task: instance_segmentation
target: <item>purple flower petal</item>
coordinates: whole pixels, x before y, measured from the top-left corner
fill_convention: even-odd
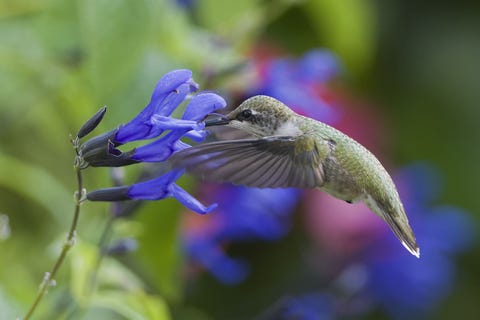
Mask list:
[[[190,103],[187,105],[186,109],[182,118],[185,119],[198,121],[203,120],[205,116],[217,110],[225,107],[226,103],[223,98],[216,94],[206,92],[208,93],[200,93],[191,99]]]
[[[191,71],[187,70],[176,70],[164,75],[159,81],[156,86],[149,104],[133,119],[128,123],[119,127],[118,131],[115,137],[115,141],[122,144],[128,142],[137,140],[148,139],[158,136],[163,132],[163,129],[153,127],[151,121],[151,116],[156,115],[169,116],[185,99],[187,95],[197,90],[191,77]]]
[[[124,194],[126,199],[139,200],[160,200],[169,197],[173,197],[186,207],[198,213],[203,214],[207,213],[215,209],[218,205],[214,204],[207,207],[202,204],[196,199],[179,186],[174,183],[184,172],[184,170],[174,170],[154,179],[134,184],[129,187],[124,187],[110,188],[109,190],[118,189],[123,196]]]
[[[172,196],[176,199],[183,205],[191,210],[201,214],[205,214],[213,210],[217,207],[217,204],[213,204],[207,207],[206,207],[182,188],[175,184],[171,184],[169,187],[169,190]]]
[[[150,121],[153,126],[160,130],[188,130],[186,131],[195,130],[201,130],[205,128],[205,123],[199,123],[196,121],[191,120],[177,119],[165,116],[157,115],[153,115]]]
[[[196,130],[192,130],[184,134],[184,137],[191,139],[196,142],[200,142],[204,140],[208,135],[209,134],[208,131],[204,130],[194,131]]]
[[[190,146],[178,140],[183,134],[176,132],[170,132],[159,139],[152,142],[143,146],[136,148],[131,158],[139,162],[160,162],[165,161],[175,152],[184,149]]]
[[[186,83],[190,85],[193,85],[195,90],[191,90],[195,92],[197,88],[198,90],[198,85],[193,81],[192,76],[192,72],[187,69],[178,69],[180,70],[175,70],[168,73],[163,76],[157,83],[153,93],[152,92],[151,100],[154,101],[160,100],[162,98],[163,94],[168,93],[175,90],[181,85]],[[153,112],[151,113],[155,113],[154,109]]]
[[[136,200],[158,200],[163,199],[170,196],[169,186],[177,180],[184,172],[183,170],[173,170],[161,176],[154,179],[143,182],[138,183],[131,186],[128,191],[128,195],[131,199]]]

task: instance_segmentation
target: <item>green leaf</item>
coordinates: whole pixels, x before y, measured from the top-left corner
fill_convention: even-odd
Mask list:
[[[32,13],[36,12],[42,9],[50,4],[51,0],[21,0],[19,1],[0,1],[0,18],[2,19],[7,18],[11,18],[17,16],[25,16]]]
[[[79,23],[80,31],[86,53],[86,66],[88,77],[96,91],[98,100],[103,101],[108,97],[115,95],[130,80],[138,65],[148,41],[150,23],[149,8],[147,1],[138,1],[118,0],[114,1],[104,0],[85,0],[78,1],[79,11]]]
[[[78,241],[74,251],[71,254],[71,275],[71,292],[74,297],[81,306],[87,306],[91,295],[94,291],[98,292],[102,292],[103,288],[117,288],[125,290],[142,291],[145,286],[135,274],[115,259],[108,256],[103,257],[100,265],[97,265],[98,261],[99,249],[93,245],[82,241]],[[99,271],[95,279],[95,283],[91,282],[94,280],[93,276],[96,271]]]
[[[249,33],[253,32],[258,30],[264,19],[259,0],[226,1],[218,0],[203,0],[198,2],[198,11],[199,17],[203,25],[228,39],[235,39],[236,43],[241,42],[243,37],[247,37]]]
[[[188,320],[192,319],[199,320],[212,320],[213,318],[203,311],[194,307],[188,306],[182,306],[182,308],[175,310],[175,319],[178,320]]]
[[[311,22],[321,39],[324,46],[332,50],[338,54],[346,65],[347,69],[356,73],[361,73],[371,65],[376,48],[375,37],[375,15],[373,3],[370,1],[346,0],[316,0],[314,1],[308,1],[304,7],[307,15],[311,17]]]
[[[56,220],[62,224],[67,224],[71,216],[65,213],[71,212],[73,205],[72,194],[52,175],[44,169],[31,164],[9,156],[0,151],[0,186],[1,186],[19,194],[20,195],[37,203],[46,209]]]
[[[103,291],[93,297],[92,306],[95,307],[107,308],[128,319],[135,320],[147,320],[151,319],[160,320],[167,320],[171,319],[168,308],[165,302],[159,296],[148,295],[141,291],[128,293],[121,292],[121,291],[112,290],[110,291]]]
[[[173,199],[167,199],[161,201],[151,202],[145,205],[138,218],[143,225],[143,232],[139,238],[139,249],[137,253],[140,261],[142,261],[146,268],[145,272],[148,279],[151,280],[151,285],[156,287],[165,298],[169,300],[178,301],[182,292],[181,271],[181,249],[179,233],[179,224],[181,216],[180,212],[180,205]]]
[[[98,256],[98,248],[92,245],[77,240],[77,243],[70,253],[70,262],[71,270],[70,289],[73,296],[79,305],[84,307],[87,306],[92,277]]]
[[[13,319],[21,314],[20,308],[19,307],[15,301],[10,297],[6,295],[2,289],[1,285],[0,288],[0,319]]]

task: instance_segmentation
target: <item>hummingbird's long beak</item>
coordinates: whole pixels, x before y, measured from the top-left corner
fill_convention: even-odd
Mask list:
[[[224,115],[218,115],[221,116],[216,118],[210,119],[205,121],[205,125],[206,127],[213,126],[224,125],[229,124],[231,120],[226,116]]]

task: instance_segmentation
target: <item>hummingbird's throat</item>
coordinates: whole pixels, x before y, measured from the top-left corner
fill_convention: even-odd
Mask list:
[[[285,136],[298,136],[302,134],[303,133],[294,121],[290,120],[287,120],[287,121],[283,123],[275,130],[274,135]]]

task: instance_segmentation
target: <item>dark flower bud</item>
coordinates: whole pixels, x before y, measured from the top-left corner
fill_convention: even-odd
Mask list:
[[[87,194],[87,199],[91,201],[120,201],[131,200],[128,193],[130,186],[121,186],[119,187],[105,188],[92,191]]]
[[[117,242],[110,246],[103,248],[103,253],[106,255],[120,255],[128,253],[133,251],[137,249],[138,245],[137,241],[134,239],[128,238],[124,238],[126,239],[121,239],[117,241]]]
[[[138,161],[131,158],[136,149],[125,152],[120,151],[116,147],[122,144],[115,142],[114,139],[118,129],[115,129],[86,141],[80,148],[79,155],[88,165],[95,167],[118,167],[138,163]]]
[[[99,124],[102,120],[106,112],[107,107],[103,107],[97,111],[79,130],[77,136],[80,139],[87,135],[95,129]]]
[[[108,152],[112,144],[114,148],[118,145],[114,143],[114,138],[116,134],[117,130],[118,129],[114,129],[90,139],[81,145],[79,152],[79,154],[82,158],[86,160],[91,159],[89,160],[94,160],[97,155]]]

